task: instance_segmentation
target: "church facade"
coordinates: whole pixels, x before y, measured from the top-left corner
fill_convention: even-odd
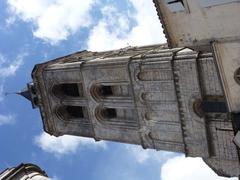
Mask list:
[[[180,152],[191,157],[201,157],[219,175],[228,177],[240,175],[238,150],[232,140],[235,132],[235,128],[232,122],[233,117],[229,114],[222,86],[212,53],[208,52],[199,52],[184,48],[178,48],[168,49],[166,45],[153,45],[138,47],[128,47],[117,50],[98,52],[82,51],[44,63],[35,66],[32,73],[33,82],[27,85],[31,95],[33,107],[38,107],[41,113],[44,129],[48,133],[55,136],[60,136],[66,134],[93,138],[97,141],[102,140],[107,140],[140,145],[144,148]]]
[[[5,169],[4,171],[0,172],[0,180],[27,180],[25,179],[32,180],[53,180],[50,178],[48,178],[47,174],[41,168],[34,164],[28,164],[30,163],[24,164],[23,163],[15,167]]]

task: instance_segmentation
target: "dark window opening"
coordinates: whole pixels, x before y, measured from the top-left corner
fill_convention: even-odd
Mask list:
[[[102,114],[103,118],[108,119],[116,118],[117,116],[116,109],[110,108],[106,109],[105,108],[102,112]]]
[[[240,68],[239,68],[235,71],[234,76],[234,78],[236,82],[240,85]]]
[[[78,88],[77,84],[63,84],[61,88],[62,88],[62,90],[64,93],[65,94],[68,96],[72,96],[76,97],[79,96]]]
[[[61,106],[57,109],[56,114],[60,119],[66,120],[77,119],[81,119],[86,118],[87,114],[86,115],[87,111],[85,107],[77,106]]]
[[[78,86],[78,84],[74,83],[65,83],[67,84],[62,84],[56,85],[53,87],[53,91],[54,95],[59,96],[65,96],[74,97],[78,97],[80,96]]]
[[[211,99],[203,100],[203,101],[199,99],[194,102],[193,107],[194,111],[199,117],[203,117],[204,113],[227,113],[228,111],[227,105],[226,104],[222,98],[218,99],[210,98]]]
[[[125,84],[123,84],[103,85],[97,84],[92,86],[90,91],[93,98],[98,101],[101,100],[111,100],[115,98],[123,98],[128,99],[130,98],[130,94],[131,90],[130,91],[129,85]]]
[[[111,86],[99,86],[99,95],[106,97],[108,96],[112,96],[113,94],[113,92]]]
[[[168,4],[181,3],[183,5],[184,5],[183,2],[183,0],[170,0],[172,1],[168,1]]]
[[[185,9],[183,0],[165,0],[168,6],[168,7],[172,13],[173,12],[184,11]]]
[[[83,112],[83,108],[80,106],[68,106],[66,107],[66,111],[68,114],[69,118],[83,118],[84,116]]]
[[[226,104],[225,102],[209,101],[203,101],[201,104],[202,111],[208,113],[226,113],[228,111],[227,108]]]
[[[33,104],[37,106],[39,102],[37,97],[34,97],[33,100]]]
[[[122,128],[126,129],[137,128],[138,126],[138,124],[135,118],[134,117],[134,110],[132,109],[124,109],[106,108],[96,108],[95,114],[100,123],[104,123],[103,124],[108,126],[108,125],[115,128]]]

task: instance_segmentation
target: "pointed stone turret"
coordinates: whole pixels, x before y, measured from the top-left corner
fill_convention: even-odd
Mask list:
[[[28,83],[27,86],[28,87],[26,87],[19,92],[15,93],[22,96],[27,99],[32,103],[32,107],[34,108],[38,107],[38,100],[35,89],[33,83]]]
[[[28,88],[25,88],[23,89],[19,92],[15,93],[19,95],[20,95],[24,97],[30,101],[32,101],[31,94]]]

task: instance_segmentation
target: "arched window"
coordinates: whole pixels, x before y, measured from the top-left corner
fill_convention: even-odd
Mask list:
[[[113,95],[113,91],[111,86],[104,86],[102,85],[98,87],[98,94],[105,97],[112,96]]]
[[[135,113],[133,109],[123,109],[105,108],[97,108],[96,111],[96,116],[99,121],[100,122],[105,125],[110,125],[111,127],[128,129],[137,128],[138,126],[138,124],[136,120],[134,115]]]
[[[110,108],[105,108],[107,109],[103,109],[101,112],[101,116],[105,119],[108,119],[117,118],[117,116],[116,109]]]
[[[83,112],[83,108],[80,106],[66,106],[66,112],[67,112],[69,117],[72,118],[83,118],[84,117]]]
[[[86,110],[87,109],[81,106],[62,106],[58,108],[56,113],[58,117],[59,117],[64,120],[79,119],[81,119],[86,118],[86,114],[87,114]]]
[[[116,98],[116,97],[127,98],[130,96],[130,89],[128,85],[94,85],[91,89],[91,93],[94,98],[99,100],[99,99]]]
[[[201,104],[202,111],[208,113],[226,113],[227,111],[226,103],[224,102],[218,101],[220,102],[214,101],[203,101]]]
[[[223,98],[222,97],[218,98],[214,97],[210,97],[203,100],[196,100],[193,105],[193,108],[196,114],[201,117],[205,114],[203,113],[227,113],[228,111],[227,106]]]
[[[80,97],[82,94],[82,89],[79,89],[80,86],[81,88],[81,84],[73,83],[64,83],[62,84],[54,85],[52,89],[53,94],[59,98],[66,97]]]

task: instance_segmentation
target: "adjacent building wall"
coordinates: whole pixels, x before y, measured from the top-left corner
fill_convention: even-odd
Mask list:
[[[44,171],[37,166],[33,164],[21,164],[18,166],[13,168],[9,168],[0,173],[0,180],[27,180],[25,179],[32,180],[51,180]]]

